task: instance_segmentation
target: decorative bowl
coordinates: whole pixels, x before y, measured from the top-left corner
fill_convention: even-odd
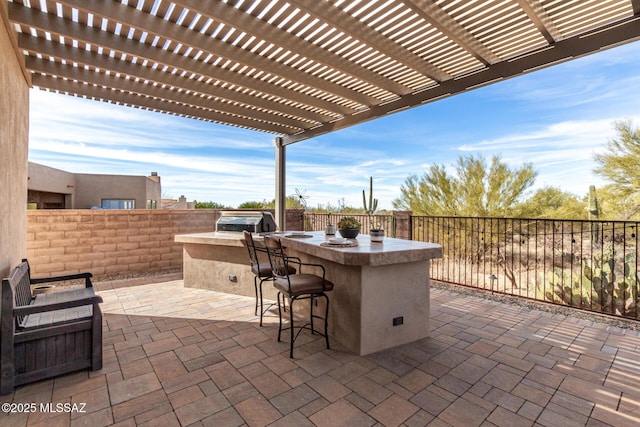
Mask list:
[[[360,232],[360,228],[342,228],[344,229],[339,229],[339,232],[342,237],[350,239],[355,239],[359,233]]]

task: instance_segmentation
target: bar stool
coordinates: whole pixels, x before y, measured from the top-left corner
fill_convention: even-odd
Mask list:
[[[302,330],[306,329],[325,337],[326,349],[330,349],[328,334],[328,320],[329,300],[325,292],[331,291],[335,285],[325,278],[325,267],[319,264],[303,263],[297,258],[287,256],[284,252],[281,241],[276,238],[265,236],[264,241],[271,265],[272,273],[274,277],[274,285],[278,291],[278,304],[279,320],[278,341],[281,341],[281,334],[283,330],[290,330],[290,358],[293,358],[294,343]],[[309,322],[301,326],[294,326],[294,301],[310,299],[310,313]],[[289,302],[289,312],[290,316],[289,327],[282,329],[282,310],[280,304],[280,297],[281,293],[284,306],[285,296]],[[313,309],[316,298],[325,298],[325,312],[323,317],[314,314]],[[302,272],[303,266],[317,268],[322,271],[322,277]],[[324,329],[323,333],[315,330],[313,320],[321,318],[324,322]],[[290,274],[291,263],[298,265],[298,272],[294,275]],[[294,334],[296,328],[298,332]]]
[[[254,287],[256,300],[255,307],[255,315],[258,316],[258,305],[260,308],[260,326],[263,326],[263,314],[274,304],[269,304],[266,309],[264,308],[262,286],[264,281],[271,281],[275,280],[269,260],[260,262],[260,260],[257,253],[263,253],[268,256],[265,248],[261,248],[256,246],[251,233],[245,230],[243,233],[244,238],[243,242],[248,251],[251,269],[251,270],[254,275]],[[294,268],[289,270],[290,274],[295,274],[296,270]]]

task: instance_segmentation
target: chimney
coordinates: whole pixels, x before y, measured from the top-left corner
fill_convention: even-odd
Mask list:
[[[181,195],[178,200],[177,209],[187,209],[187,204],[186,197],[183,195]]]

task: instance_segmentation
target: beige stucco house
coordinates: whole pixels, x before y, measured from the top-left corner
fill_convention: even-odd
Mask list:
[[[33,209],[87,209],[91,208],[114,209],[155,209],[160,207],[161,195],[161,178],[153,171],[150,176],[122,175],[88,174],[72,173],[35,163],[28,162],[28,206]]]

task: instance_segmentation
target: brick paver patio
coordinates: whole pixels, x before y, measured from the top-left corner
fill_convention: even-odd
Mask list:
[[[349,354],[336,343],[326,351],[323,340],[306,335],[298,341],[294,360],[288,359],[288,343],[277,343],[277,316],[268,314],[262,329],[253,313],[254,299],[183,287],[181,279],[165,282],[110,289],[97,286],[105,302],[104,369],[96,372],[81,372],[18,388],[14,394],[0,397],[1,402],[37,403],[34,413],[0,414],[0,426],[44,425],[49,426],[85,425],[95,427],[111,425],[202,426],[374,426],[446,426],[565,426],[600,425],[631,426],[640,424],[640,338],[638,332],[435,289],[432,290],[432,337],[409,345],[365,357]],[[39,407],[39,403],[66,403],[78,412],[57,412]]]

